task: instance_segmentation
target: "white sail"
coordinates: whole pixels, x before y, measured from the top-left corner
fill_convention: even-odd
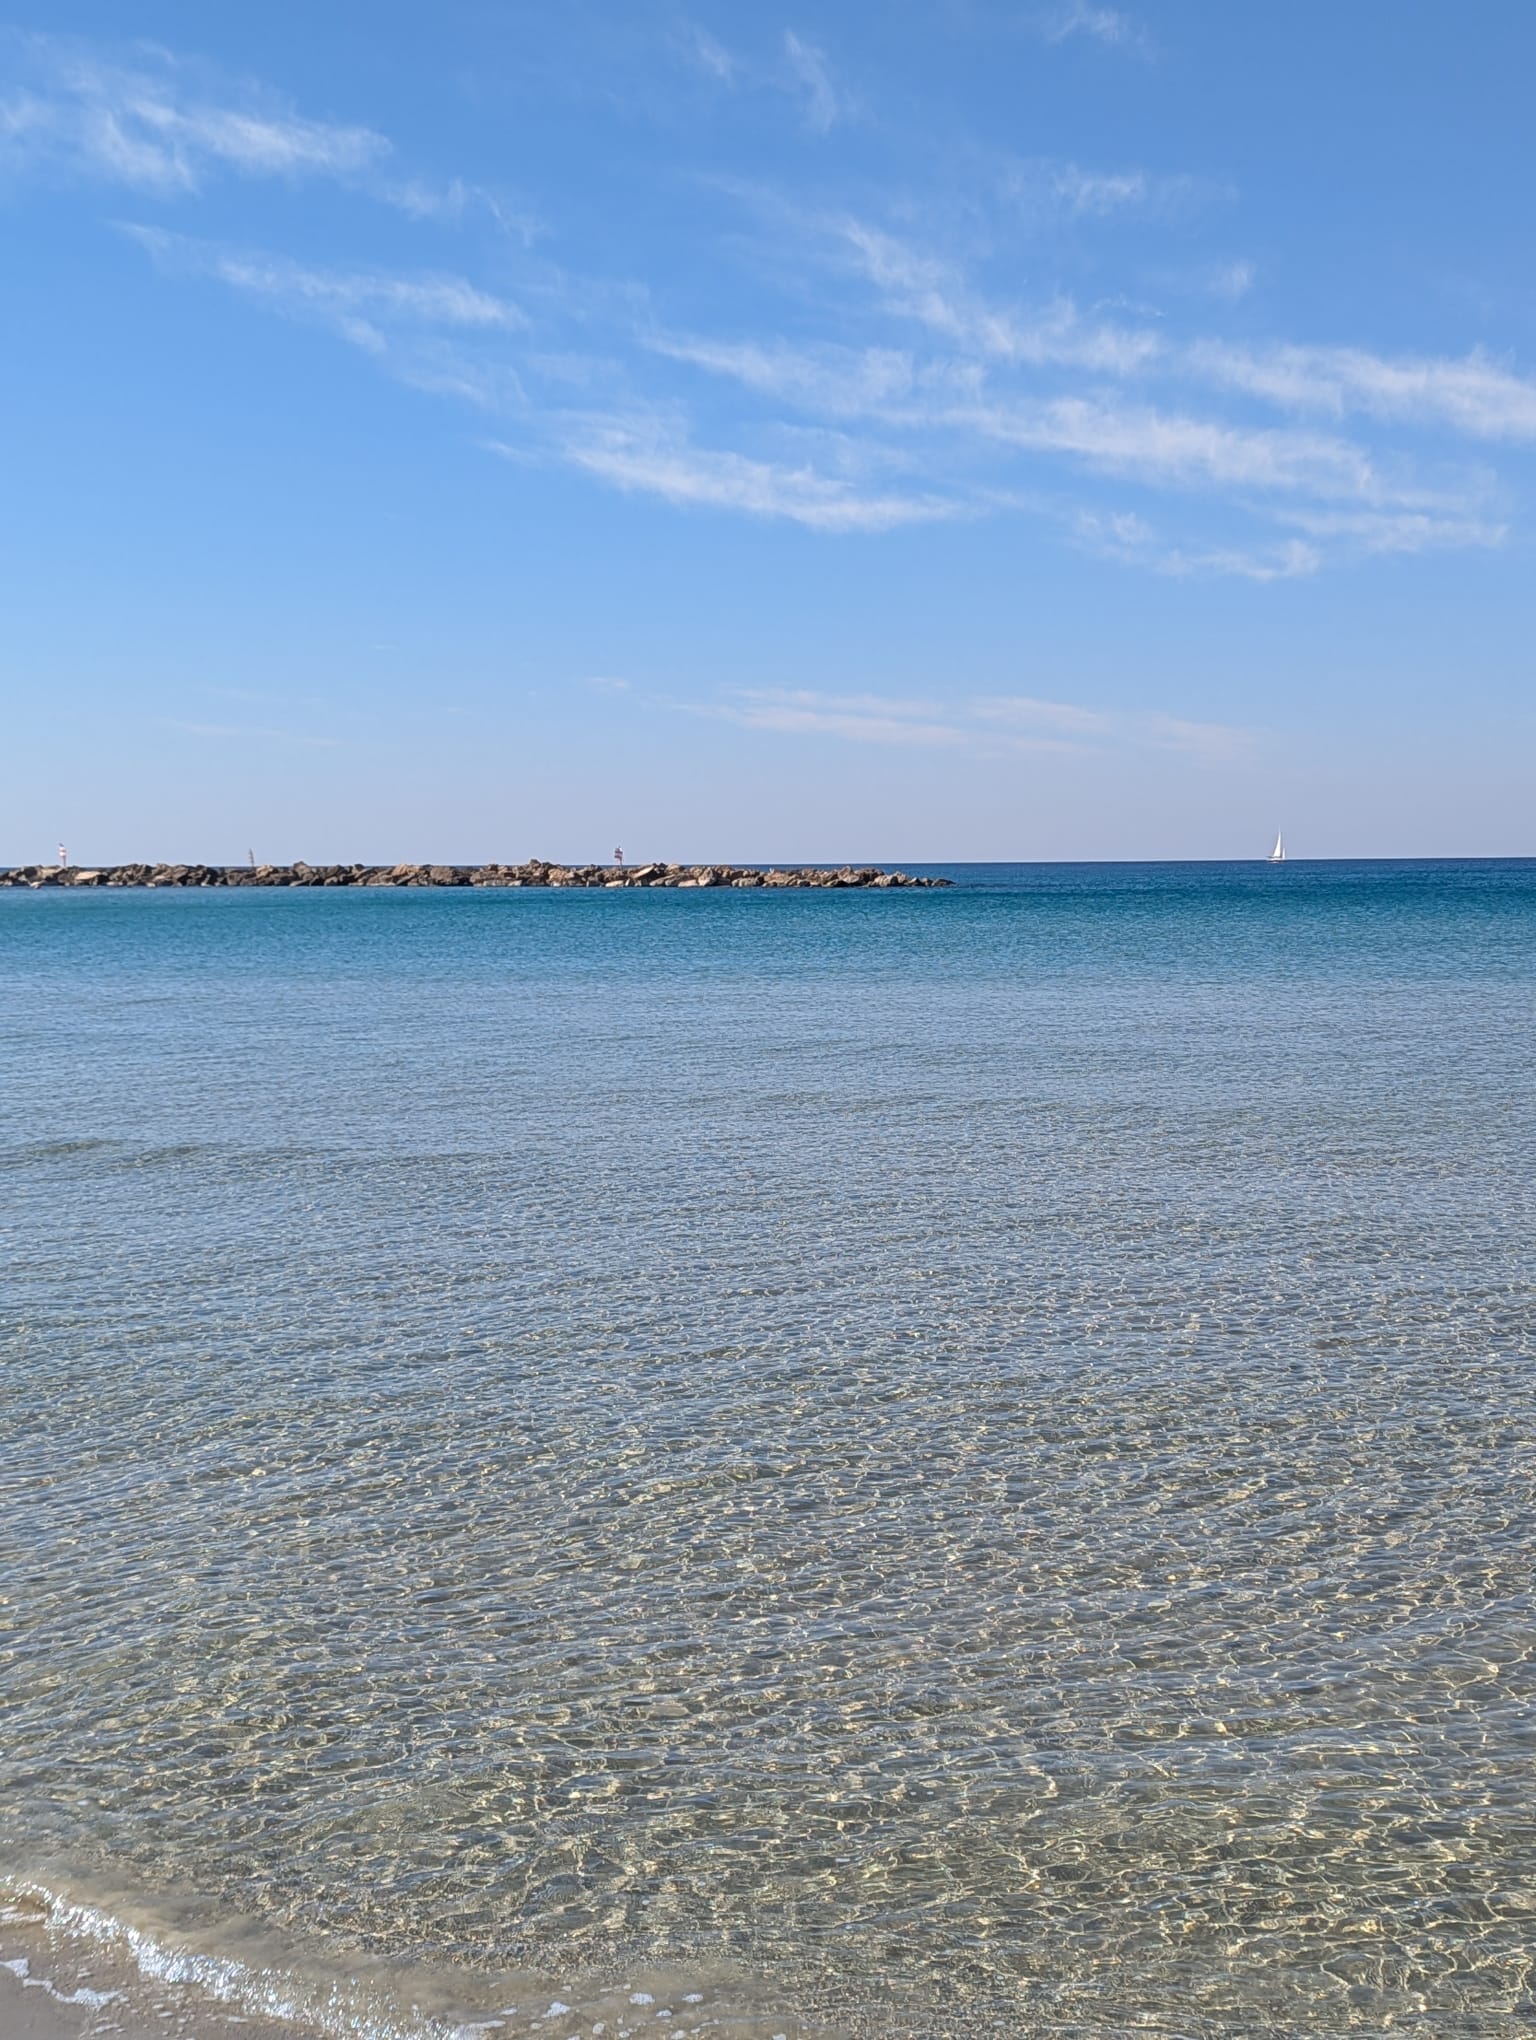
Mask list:
[[[1286,855],[1282,833],[1278,831],[1275,846],[1269,857],[1268,861],[1274,862],[1285,861]]]

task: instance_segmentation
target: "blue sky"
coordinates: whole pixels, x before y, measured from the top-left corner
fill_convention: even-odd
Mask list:
[[[992,858],[1253,855],[1282,823],[1297,855],[1533,853],[1531,642],[1536,313],[1529,220],[1536,11],[1510,0],[1463,12],[1410,0],[1268,6],[928,0],[809,5],[353,0],[240,7],[56,0],[7,12],[0,35],[0,208],[7,339],[0,508],[0,858],[216,857],[577,856]]]

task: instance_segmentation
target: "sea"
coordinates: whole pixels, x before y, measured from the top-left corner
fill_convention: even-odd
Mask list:
[[[59,1962],[88,1949],[195,2033],[270,2018],[337,2040],[710,2033],[734,2036],[1508,2036],[1536,2021],[1536,862],[1293,862],[921,867],[955,882],[937,891],[45,891],[0,893],[0,1945],[28,1921]]]

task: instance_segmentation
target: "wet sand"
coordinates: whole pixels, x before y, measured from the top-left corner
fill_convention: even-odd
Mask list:
[[[0,2040],[93,2040],[93,2036],[113,2036],[113,2040],[195,2040],[205,2035],[237,2040],[311,2040],[305,2028],[258,2017],[246,2017],[192,1987],[160,1984],[152,1995],[131,1965],[49,1935],[39,1915],[8,1905],[0,1915]]]

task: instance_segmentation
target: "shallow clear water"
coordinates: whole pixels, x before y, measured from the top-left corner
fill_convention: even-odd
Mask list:
[[[0,1871],[174,1921],[202,1947],[459,1978],[465,2003],[528,1971],[587,2018],[600,1993],[647,1974],[685,2019],[913,2032],[1505,2033],[1536,2017],[1536,1544],[1532,1254],[1536,1196],[1536,864],[969,868],[947,893],[161,893],[0,895],[0,1165],[8,1270],[0,1385]]]

